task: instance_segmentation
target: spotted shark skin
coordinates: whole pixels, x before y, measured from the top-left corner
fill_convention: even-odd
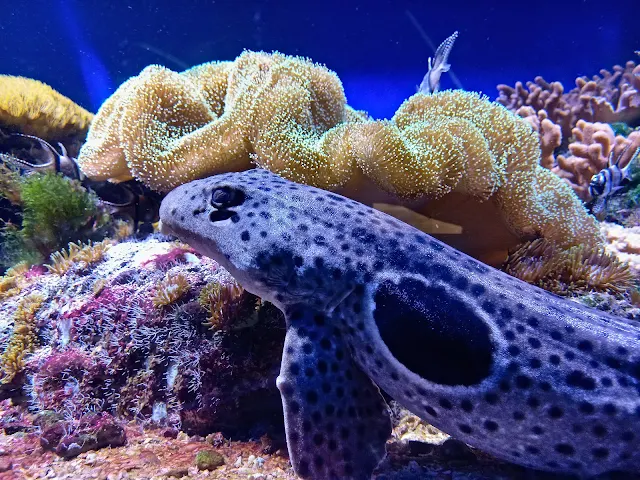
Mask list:
[[[285,180],[262,169],[215,176],[183,185],[166,195],[160,210],[162,228],[223,265],[249,291],[277,305],[286,315],[287,331],[278,386],[282,396],[289,453],[296,475],[306,479],[368,479],[383,457],[391,426],[380,388],[412,412],[451,435],[498,458],[532,468],[587,477],[610,471],[640,472],[640,328],[628,321],[570,302],[500,272],[387,215],[335,194]]]

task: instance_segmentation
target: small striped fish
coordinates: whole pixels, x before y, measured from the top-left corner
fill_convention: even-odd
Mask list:
[[[589,193],[592,198],[592,205],[591,210],[596,216],[604,212],[609,197],[625,187],[625,185],[631,181],[630,168],[633,163],[640,153],[640,148],[638,148],[626,166],[622,168],[619,165],[620,159],[624,157],[631,145],[629,145],[615,158],[613,150],[610,154],[607,167],[602,170],[592,177],[589,186]]]
[[[456,31],[441,43],[436,50],[433,59],[429,56],[428,63],[428,71],[418,88],[419,93],[428,94],[426,95],[437,93],[439,87],[441,74],[449,71],[450,65],[448,62],[448,58],[454,43],[458,35],[458,31]]]

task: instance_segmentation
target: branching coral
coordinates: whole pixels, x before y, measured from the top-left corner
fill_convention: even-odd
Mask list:
[[[155,294],[153,298],[153,303],[155,307],[160,308],[172,304],[186,293],[189,289],[189,284],[187,278],[182,274],[175,274],[167,273],[164,279],[157,285]]]
[[[563,85],[559,82],[547,82],[541,77],[536,77],[534,81],[526,83],[526,88],[521,82],[517,82],[515,87],[504,85],[498,85],[499,94],[497,101],[513,111],[517,111],[524,106],[530,106],[537,112],[544,110],[547,117],[554,123],[561,127],[563,137],[567,140],[579,120],[608,123],[617,122],[633,123],[640,119],[640,67],[630,60],[624,67],[615,65],[612,73],[604,69],[591,79],[584,77],[576,78],[576,88],[565,93]]]
[[[21,300],[14,314],[13,320],[14,324],[12,336],[0,359],[0,383],[6,384],[11,382],[15,376],[21,372],[24,367],[25,356],[35,348],[37,338],[36,333],[36,324],[35,315],[44,301],[44,296],[34,293]]]
[[[569,145],[570,156],[558,155],[556,159],[556,163],[551,170],[566,180],[580,198],[586,201],[591,200],[588,188],[591,177],[607,167],[611,155],[618,162],[618,166],[622,168],[626,166],[640,147],[640,131],[631,132],[628,137],[616,135],[610,125],[601,123],[591,123],[580,120],[573,130],[573,141]]]
[[[229,330],[241,328],[247,326],[247,319],[260,307],[261,303],[259,298],[246,292],[237,282],[233,281],[228,283],[211,282],[204,286],[199,295],[198,302],[203,308],[209,312],[209,316],[205,325],[212,330]]]
[[[511,275],[550,291],[562,295],[566,295],[578,292],[599,291],[619,294],[630,290],[634,284],[634,278],[627,264],[618,260],[616,256],[600,248],[593,248],[585,246],[576,246],[564,251],[558,251],[546,239],[537,239],[524,245],[510,255],[504,267],[505,271]]]
[[[49,140],[79,135],[84,135],[92,119],[93,115],[44,83],[31,79],[5,75],[0,75],[0,125],[13,128],[23,133],[40,137]]]
[[[110,240],[105,240],[95,243],[90,241],[86,244],[79,243],[69,243],[67,251],[63,250],[55,252],[51,255],[51,264],[46,266],[49,272],[59,275],[63,275],[75,265],[80,264],[84,264],[84,266],[88,266],[98,262],[103,258],[107,250],[111,247],[112,243]]]

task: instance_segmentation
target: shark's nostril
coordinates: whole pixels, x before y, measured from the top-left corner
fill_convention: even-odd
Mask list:
[[[211,222],[216,222],[229,219],[235,215],[235,212],[234,212],[227,210],[214,210],[210,215],[209,217]]]

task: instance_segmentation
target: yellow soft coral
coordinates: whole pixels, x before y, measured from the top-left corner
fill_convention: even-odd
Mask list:
[[[550,172],[539,165],[540,151],[537,135],[528,124],[500,105],[476,94],[457,90],[430,95],[416,94],[401,106],[392,121],[357,124],[350,128],[361,130],[360,139],[355,144],[357,162],[366,175],[382,189],[404,199],[413,210],[426,216],[462,226],[465,234],[457,238],[445,237],[448,242],[491,263],[499,263],[518,239],[545,237],[557,247],[566,249],[579,244],[595,246],[602,243],[596,223],[567,185]],[[360,200],[362,194],[357,191],[345,191],[347,195]]]
[[[113,242],[107,239],[100,242],[94,243],[90,240],[86,245],[80,242],[76,243],[69,243],[68,250],[63,250],[55,252],[51,255],[51,259],[52,263],[49,265],[45,265],[49,272],[59,275],[63,275],[76,264],[84,264],[84,266],[88,266],[98,262],[103,259],[105,253],[111,247]]]
[[[182,274],[173,274],[167,273],[166,277],[157,285],[156,293],[153,298],[153,303],[156,308],[161,308],[169,305],[173,303],[185,294],[189,289],[189,284],[187,278]]]
[[[334,73],[305,59],[275,53],[245,52],[233,62],[211,62],[180,73],[158,66],[147,67],[138,76],[126,81],[100,109],[79,156],[79,164],[87,175],[97,180],[125,181],[135,177],[156,190],[165,191],[192,180],[217,173],[253,168],[251,157],[262,159],[278,171],[289,166],[289,161],[298,162],[309,176],[318,180],[336,173],[328,158],[317,161],[315,142],[321,133],[347,119],[344,95],[340,81]],[[291,160],[285,160],[290,151],[283,149],[283,141],[295,148],[297,155]],[[356,121],[363,117],[361,113],[349,109],[349,120]],[[324,162],[324,170],[320,171],[319,162]]]
[[[24,360],[27,354],[31,353],[35,347],[37,339],[37,329],[35,315],[44,301],[44,297],[40,294],[34,293],[21,300],[14,314],[13,321],[14,323],[13,332],[8,344],[0,358],[0,383],[6,384],[11,382],[17,374],[21,372],[24,367]]]
[[[120,181],[135,177],[154,189],[165,191],[191,180],[210,175],[260,166],[291,180],[334,191],[397,215],[398,205],[428,218],[414,222],[415,226],[436,225],[428,234],[444,233],[444,224],[459,228],[462,234],[445,236],[443,240],[487,262],[501,264],[508,250],[525,240],[543,236],[562,249],[579,244],[596,245],[602,242],[595,222],[566,185],[539,165],[540,151],[537,135],[527,122],[483,96],[463,91],[447,91],[432,95],[417,94],[405,101],[391,121],[375,121],[347,106],[341,83],[334,73],[307,60],[275,53],[245,52],[234,61],[205,64],[179,74],[153,65],[121,86],[99,111],[78,159],[84,172],[94,179]]]
[[[22,133],[36,136],[49,140],[84,134],[88,128],[93,115],[44,83],[28,78],[5,75],[0,75],[0,124],[18,130]]]

